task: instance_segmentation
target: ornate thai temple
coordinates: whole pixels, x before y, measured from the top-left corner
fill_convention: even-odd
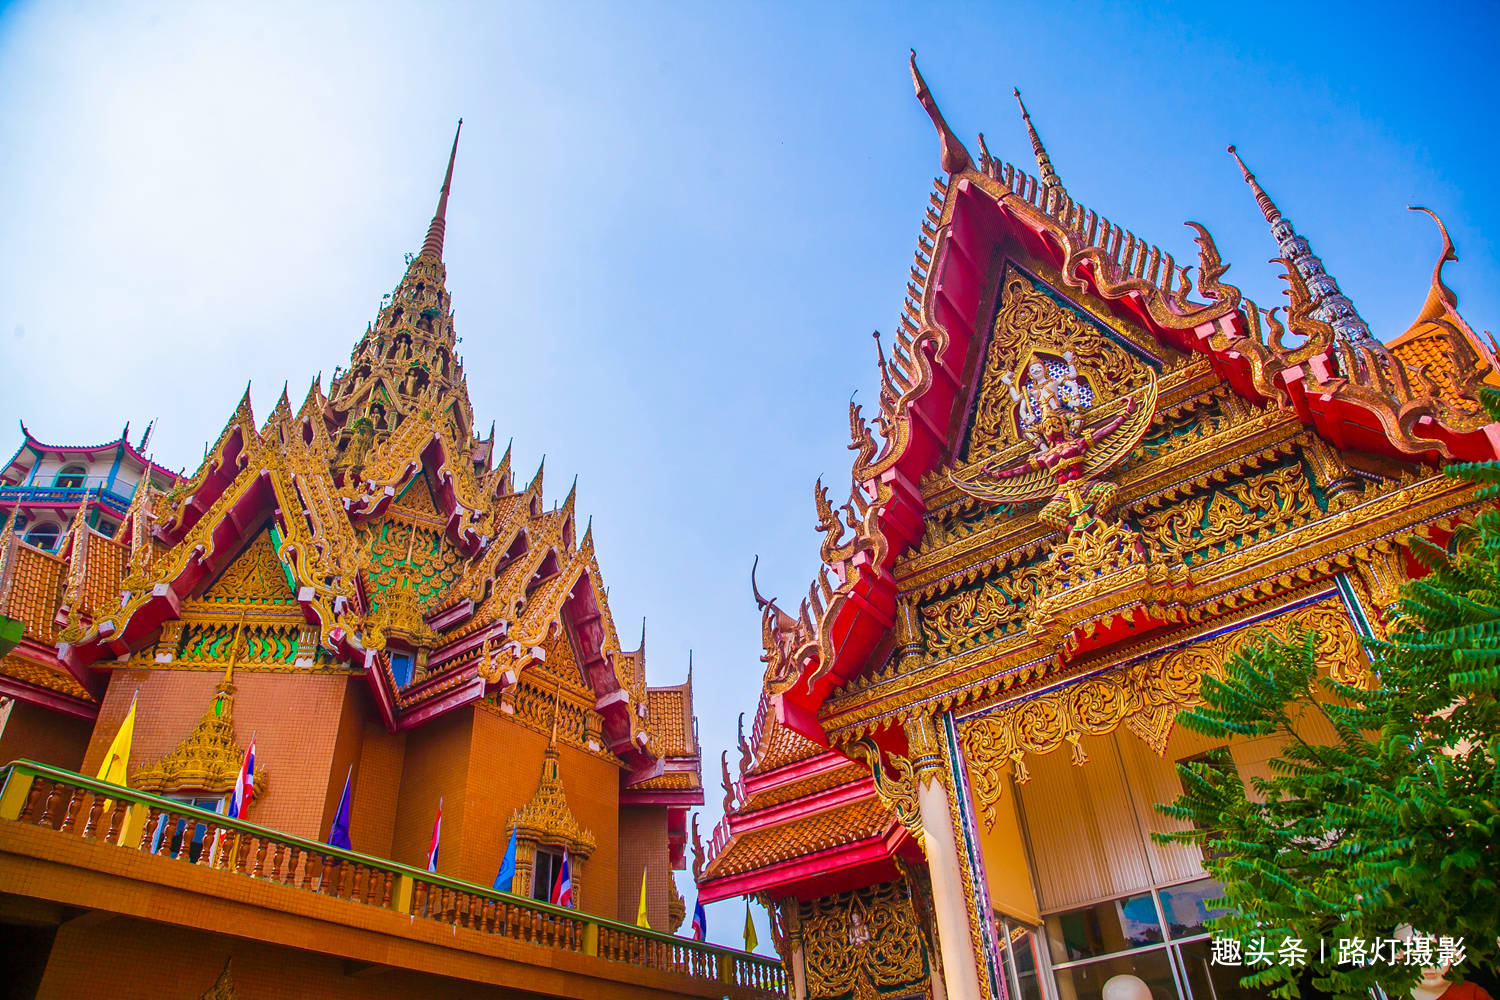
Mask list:
[[[930,193],[896,335],[877,349],[879,396],[872,423],[851,403],[851,478],[814,487],[822,566],[805,595],[782,601],[755,592],[763,628],[764,688],[734,770],[722,760],[725,817],[705,848],[695,840],[695,873],[703,900],[753,896],[768,905],[793,997],[1067,1000],[1200,1000],[1244,996],[1238,970],[1211,966],[1206,921],[1219,888],[1205,876],[1198,847],[1152,840],[1173,826],[1152,807],[1179,794],[1176,765],[1216,746],[1173,722],[1230,654],[1258,632],[1316,629],[1325,671],[1349,683],[1368,678],[1365,642],[1382,635],[1398,586],[1417,570],[1406,545],[1416,535],[1442,544],[1477,511],[1473,488],[1439,474],[1441,463],[1497,458],[1500,432],[1477,404],[1480,386],[1498,384],[1494,350],[1465,323],[1441,272],[1455,254],[1444,227],[1429,292],[1407,331],[1372,331],[1295,225],[1243,164],[1238,165],[1270,229],[1288,301],[1266,310],[1231,285],[1211,234],[1196,222],[1197,273],[1073,199],[1022,106],[1035,174],[992,156],[981,136],[977,161],[946,123],[912,59],[915,92],[938,132],[942,172]],[[1227,746],[1243,778],[1265,773],[1276,743],[1245,738]],[[1310,722],[1305,739],[1328,738]]]
[[[26,439],[0,477],[0,620],[4,626],[0,747],[7,762],[0,809],[0,946],[21,987],[42,996],[263,997],[772,996],[784,988],[776,962],[675,937],[686,913],[671,872],[684,867],[688,809],[703,802],[692,684],[649,685],[644,642],[625,649],[611,613],[589,523],[581,523],[572,489],[560,503],[545,498],[541,469],[527,480],[477,427],[455,334],[442,251],[457,136],[434,216],[420,250],[326,389],[316,380],[297,403],[284,391],[268,415],[254,415],[247,389],[196,471],[181,477],[154,465],[124,438],[107,445],[62,449]],[[119,754],[121,731],[131,732],[124,789],[95,780]],[[254,788],[239,816],[225,815],[232,789]],[[497,892],[511,843],[515,877]],[[253,745],[253,779],[239,779]]]

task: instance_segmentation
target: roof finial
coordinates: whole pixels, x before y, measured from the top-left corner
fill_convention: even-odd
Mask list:
[[[1033,124],[1018,88],[1013,88],[1013,94],[1020,108],[1033,149],[1043,187],[1062,189],[1061,182]]]
[[[458,122],[448,165],[435,214],[430,224],[420,255],[441,261],[446,222],[445,217],[456,155],[456,150],[462,123],[461,117]]]
[[[939,134],[941,145],[941,166],[946,173],[953,174],[971,168],[973,164],[969,153],[946,122],[916,65],[916,56],[913,48],[910,52],[909,63],[917,98],[930,117]]]
[[[1241,169],[1244,179],[1251,188],[1257,203],[1268,223],[1274,224],[1283,217],[1279,209],[1256,180],[1255,176],[1248,168],[1238,154],[1235,145],[1231,144],[1226,149],[1234,158]]]
[[[1253,191],[1258,205],[1271,228],[1271,233],[1278,246],[1280,258],[1296,269],[1306,284],[1313,301],[1311,315],[1333,327],[1337,335],[1349,344],[1373,347],[1383,352],[1385,347],[1376,340],[1348,297],[1341,291],[1336,280],[1329,274],[1320,258],[1312,251],[1308,240],[1297,233],[1291,220],[1286,218],[1260,185],[1231,144],[1226,148],[1241,168],[1244,178]]]

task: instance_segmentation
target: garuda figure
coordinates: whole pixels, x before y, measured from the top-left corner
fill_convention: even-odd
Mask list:
[[[1053,496],[1038,517],[1052,526],[1082,530],[1109,509],[1117,486],[1098,477],[1123,459],[1143,437],[1154,414],[1158,385],[1154,374],[1147,369],[1147,380],[1138,394],[1125,396],[1123,411],[1092,428],[1087,425],[1092,407],[1089,394],[1080,386],[1071,351],[1063,353],[1063,364],[1053,367],[1040,360],[1031,361],[1020,387],[1009,373],[1001,377],[1017,407],[1017,428],[1034,449],[1020,461],[999,468],[993,459],[968,478],[951,477],[957,486],[972,496],[994,503],[1017,504]]]

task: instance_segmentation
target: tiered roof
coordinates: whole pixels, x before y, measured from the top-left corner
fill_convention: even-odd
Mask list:
[[[1194,222],[1199,255],[1196,285],[1170,255],[1076,202],[1064,188],[1023,105],[1022,111],[1040,177],[991,156],[981,135],[978,163],[948,126],[912,56],[911,69],[916,94],[938,133],[942,168],[923,222],[894,342],[888,354],[876,338],[880,401],[873,428],[851,402],[851,451],[855,452],[847,502],[835,507],[821,481],[814,487],[823,563],[795,614],[756,594],[762,616],[765,676],[754,754],[742,752],[739,781],[726,774],[726,820],[716,832],[703,876],[705,892],[802,891],[793,854],[772,859],[751,835],[757,815],[785,815],[755,793],[766,755],[788,760],[771,770],[808,765],[827,741],[819,712],[832,694],[890,660],[920,631],[897,600],[896,563],[922,540],[927,508],[922,487],[956,459],[952,432],[967,401],[964,376],[987,329],[995,247],[1008,242],[1036,260],[1064,287],[1145,332],[1174,357],[1199,358],[1249,405],[1285,411],[1338,449],[1371,453],[1404,468],[1455,460],[1485,460],[1500,454],[1500,427],[1491,424],[1476,396],[1480,383],[1499,384],[1492,345],[1483,345],[1456,313],[1456,301],[1435,270],[1432,291],[1417,323],[1388,347],[1377,341],[1308,245],[1245,169],[1281,253],[1289,301],[1286,318],[1260,308],[1223,279],[1227,269],[1208,230]],[[907,753],[902,727],[890,719],[864,731],[890,753]],[[928,693],[944,709],[971,695],[945,690]],[[800,804],[809,805],[822,793],[809,791]],[[1444,261],[1453,252],[1444,231]],[[1301,343],[1287,347],[1288,329]],[[788,839],[803,828],[787,824]]]
[[[545,503],[541,468],[524,486],[515,482],[508,448],[496,461],[493,426],[486,437],[475,433],[442,254],[458,134],[424,244],[326,392],[316,379],[296,407],[284,390],[264,420],[253,414],[247,389],[198,469],[167,492],[139,489],[116,541],[90,537],[85,568],[70,556],[51,557],[14,542],[10,591],[39,650],[60,643],[54,662],[86,692],[101,686],[107,664],[126,656],[173,656],[155,644],[164,624],[176,620],[258,538],[289,582],[289,609],[310,625],[320,663],[331,659],[365,675],[386,725],[401,730],[486,696],[501,697],[553,655],[564,660],[584,703],[603,717],[602,744],[626,767],[626,788],[666,778],[670,787],[651,791],[684,805],[701,802],[697,743],[692,731],[690,683],[658,690],[646,684],[644,649],[622,650],[596,560],[591,526],[577,524],[576,485],[560,505]],[[421,651],[414,677],[398,682],[390,652],[396,647]]]

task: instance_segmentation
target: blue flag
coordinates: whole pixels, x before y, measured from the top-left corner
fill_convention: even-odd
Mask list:
[[[352,850],[352,846],[349,835],[352,764],[345,783],[339,807],[333,820],[327,843],[331,846]]]
[[[691,928],[693,940],[700,941],[706,940],[706,932],[707,926],[706,913],[700,897],[695,904]]]
[[[508,845],[499,870],[493,884],[493,890],[513,893],[513,884],[516,873],[516,859],[517,839],[516,830],[513,826]]]

